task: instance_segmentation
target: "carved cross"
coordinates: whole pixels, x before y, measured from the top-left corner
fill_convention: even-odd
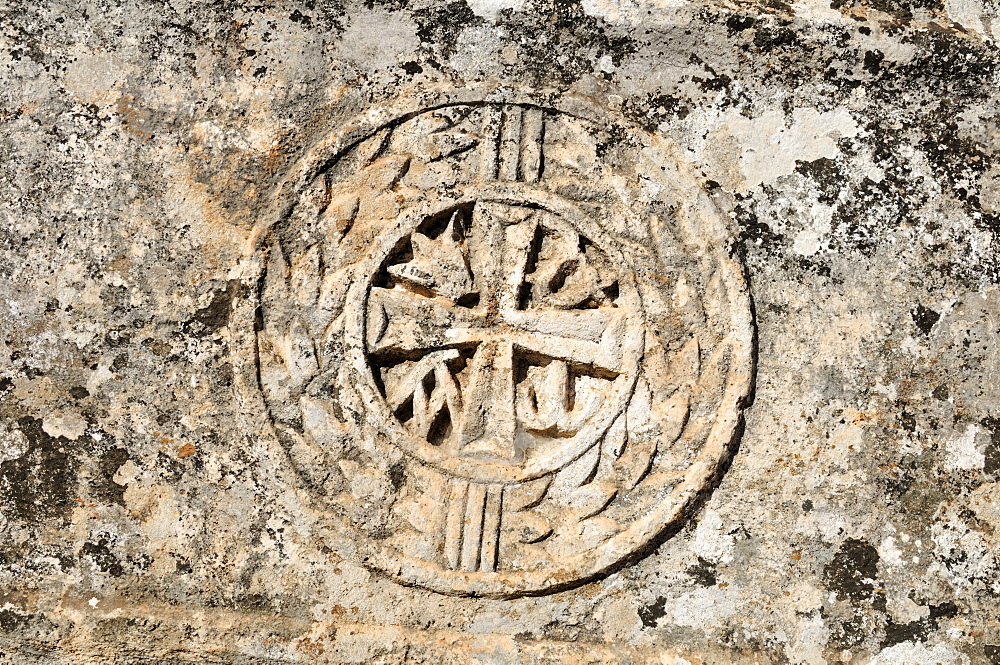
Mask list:
[[[613,304],[541,305],[527,297],[533,286],[558,292],[566,274],[539,275],[533,266],[539,235],[544,230],[534,209],[479,202],[467,224],[457,212],[435,242],[413,234],[413,258],[408,264],[389,266],[395,282],[390,288],[373,287],[369,298],[367,343],[370,356],[376,364],[412,361],[405,373],[385,388],[387,403],[395,411],[405,404],[413,405],[409,425],[412,433],[427,438],[446,409],[451,431],[438,443],[457,455],[493,457],[508,461],[522,460],[530,438],[521,434],[529,431],[541,436],[572,436],[600,406],[597,400],[575,400],[571,375],[574,371],[612,380],[619,373],[626,312]],[[568,246],[565,263],[579,278],[575,287],[582,295],[600,285],[582,273],[586,258],[578,235]],[[518,359],[535,367],[534,383],[518,376]],[[468,359],[465,368],[459,368],[463,357]]]

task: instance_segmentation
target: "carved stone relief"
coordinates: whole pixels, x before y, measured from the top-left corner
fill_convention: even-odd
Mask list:
[[[627,0],[339,0],[260,2],[87,0],[83,2],[9,2],[0,14],[0,141],[4,159],[0,211],[0,665],[203,665],[624,665],[1000,665],[1000,3],[996,0],[757,2]]]
[[[365,564],[401,582],[449,594],[506,597],[559,591],[615,569],[646,553],[711,487],[733,452],[753,375],[753,322],[741,265],[727,253],[727,230],[706,193],[669,147],[651,136],[606,118],[524,104],[475,102],[437,105],[372,122],[366,118],[320,144],[304,161],[279,198],[277,218],[261,224],[250,257],[254,298],[245,308],[244,390],[251,408],[265,409],[274,431],[261,434],[281,447],[310,500],[330,521],[357,532]]]

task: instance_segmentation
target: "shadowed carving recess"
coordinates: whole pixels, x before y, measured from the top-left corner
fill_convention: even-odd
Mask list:
[[[451,594],[508,597],[557,591],[614,570],[648,551],[711,488],[732,452],[752,380],[753,321],[740,265],[725,252],[725,222],[669,146],[633,128],[597,123],[527,104],[448,104],[375,127],[354,143],[308,157],[287,216],[265,230],[253,257],[259,266],[253,339],[255,381],[277,441],[303,487],[332,522],[358,531],[366,564],[401,582]]]

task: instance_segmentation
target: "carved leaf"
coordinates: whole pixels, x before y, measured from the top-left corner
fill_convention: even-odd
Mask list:
[[[479,138],[470,134],[459,132],[434,133],[421,142],[420,154],[430,161],[435,161],[447,158],[469,150],[479,144]]]
[[[427,154],[414,148],[414,144],[420,145],[426,137],[448,132],[458,126],[472,111],[474,107],[464,106],[456,106],[439,109],[433,112],[421,115],[409,123],[404,124],[397,132],[397,140],[405,144],[396,147],[415,151],[422,155]]]
[[[669,399],[655,407],[654,413],[660,425],[661,430],[660,437],[660,444],[666,446],[677,440],[686,424],[689,412],[689,397],[687,389],[677,390]]]
[[[517,512],[530,509],[538,505],[544,498],[552,480],[552,476],[545,476],[515,485],[506,488],[503,498],[503,503],[506,511]]]
[[[697,402],[702,402],[706,404],[714,404],[721,398],[725,385],[730,353],[730,343],[728,338],[721,341],[705,364],[698,383],[693,388],[691,397]],[[692,417],[686,427],[685,437],[691,440],[697,440],[706,435],[713,420],[700,414],[697,418]]]
[[[344,300],[350,285],[350,267],[345,267],[334,271],[329,269],[323,277],[320,289],[320,295],[318,303],[319,309],[330,313],[331,319],[340,313],[343,307]]]
[[[266,328],[274,332],[281,330],[286,309],[285,305],[289,302],[290,297],[288,287],[288,267],[280,243],[275,242],[271,248],[264,280],[262,300],[269,305],[263,309],[268,317],[264,322]]]
[[[393,493],[392,484],[387,474],[381,470],[370,466],[363,466],[355,461],[341,458],[337,463],[349,485],[351,493],[358,499],[370,501],[382,507],[388,507],[392,504],[390,497]]]
[[[604,516],[597,516],[577,522],[569,522],[562,525],[554,535],[552,539],[546,543],[549,554],[554,557],[572,556],[584,551],[593,549],[621,530],[621,526],[613,520]]]
[[[381,341],[388,325],[388,317],[383,304],[376,301],[371,303],[369,310],[369,315],[366,322],[367,326],[366,336],[370,345],[376,344]]]
[[[346,192],[335,197],[331,200],[319,222],[319,228],[325,240],[326,251],[325,258],[328,264],[333,265],[337,258],[337,250],[341,241],[350,229],[356,219],[360,205],[360,197],[351,192]]]
[[[620,457],[624,451],[627,440],[627,417],[625,413],[621,413],[616,419],[605,436],[602,448],[604,452],[611,455],[616,459]]]
[[[259,380],[270,411],[280,420],[290,422],[298,418],[298,412],[295,401],[291,397],[292,380],[285,361],[278,351],[272,338],[265,331],[258,334]]]
[[[357,153],[357,157],[361,165],[365,166],[371,163],[378,158],[386,148],[392,136],[393,128],[386,128],[378,132],[358,145],[356,149]]]
[[[656,449],[657,443],[655,438],[635,438],[630,435],[625,454],[615,462],[615,468],[621,480],[621,489],[625,491],[633,489],[650,471]]]
[[[323,333],[321,339],[322,341],[324,364],[323,368],[328,370],[335,366],[342,366],[343,354],[343,347],[340,337],[343,330],[344,322],[344,317],[343,313],[338,313],[337,317],[333,319]]]
[[[304,395],[299,399],[304,432],[315,442],[331,453],[338,454],[343,450],[344,444],[349,431],[348,424],[340,421],[328,410],[323,401]]]
[[[339,399],[339,406],[344,412],[346,417],[360,423],[363,419],[364,407],[361,398],[354,388],[355,372],[349,363],[344,362],[337,365],[336,383]]]
[[[404,553],[409,556],[426,560],[434,560],[439,556],[438,549],[438,535],[405,530],[394,534],[385,541],[386,545]]]
[[[520,513],[510,513],[506,516],[508,528],[513,534],[517,542],[528,544],[537,543],[550,536],[553,532],[552,524],[547,520],[534,512],[522,512]]]
[[[645,378],[640,376],[637,382],[626,412],[628,428],[629,433],[634,436],[651,432],[655,427],[652,412],[652,396],[650,388]]]
[[[676,281],[673,296],[673,304],[676,309],[681,310],[685,310],[696,303],[698,296],[696,291],[690,284],[685,276],[682,276]]]
[[[717,323],[725,319],[723,311],[728,301],[720,273],[716,272],[706,288],[705,295],[703,301],[707,317],[710,323]]]
[[[365,172],[366,179],[370,186],[378,190],[389,190],[396,186],[409,169],[411,159],[410,155],[393,155],[376,160]]]
[[[457,106],[445,107],[436,111],[432,114],[434,118],[442,120],[443,124],[439,128],[433,131],[441,131],[447,128],[454,127],[467,118],[476,107],[471,106],[459,105]]]
[[[398,500],[393,509],[398,514],[417,530],[428,535],[438,535],[444,532],[445,512],[442,503],[434,500],[427,496],[416,496]]]
[[[600,460],[600,445],[595,445],[577,459],[568,465],[564,469],[557,473],[550,487],[550,495],[565,503],[569,497],[569,493],[592,480]]]
[[[299,307],[311,309],[319,296],[320,270],[320,245],[313,245],[302,256],[297,258],[291,268],[289,287],[291,293]]]
[[[407,146],[412,148],[412,141],[450,129],[455,124],[450,117],[439,110],[434,112],[422,115],[403,125],[397,133],[397,140],[405,141]]]
[[[700,371],[700,345],[697,337],[692,337],[674,356],[671,363],[671,383],[678,386],[687,385],[696,382]]]
[[[436,501],[442,502],[447,501],[450,496],[450,492],[447,479],[439,472],[430,467],[420,464],[413,464],[408,467],[408,471],[415,487],[418,492]]]
[[[599,543],[604,541],[622,530],[622,526],[615,521],[605,516],[598,515],[581,521],[583,541],[591,543],[590,547],[596,547]]]
[[[278,425],[279,436],[286,442],[286,449],[293,465],[313,483],[322,488],[326,487],[331,479],[331,468],[328,455],[322,448],[310,442],[290,428]]]
[[[666,470],[662,471],[657,471],[650,473],[638,483],[646,487],[653,487],[661,491],[671,488],[684,478],[684,472],[677,470]]]
[[[580,521],[589,518],[604,510],[615,497],[618,491],[618,487],[616,483],[608,481],[595,481],[578,488],[569,495],[569,519]]]
[[[319,178],[300,195],[295,209],[292,214],[302,220],[308,229],[319,216],[323,213],[330,201],[331,189],[326,176]]]
[[[287,366],[293,385],[298,389],[306,385],[319,371],[319,367],[313,342],[308,330],[300,318],[296,317],[293,321],[283,345],[279,346]]]
[[[716,395],[721,389],[725,385],[729,361],[729,354],[731,347],[731,341],[727,338],[721,341],[703,368],[697,387],[699,392],[705,395]]]

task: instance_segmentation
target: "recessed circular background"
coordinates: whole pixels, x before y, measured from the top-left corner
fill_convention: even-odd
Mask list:
[[[741,265],[727,253],[728,227],[695,176],[668,143],[588,107],[545,108],[498,93],[489,99],[456,98],[462,91],[419,105],[408,99],[365,115],[316,145],[275,197],[274,217],[260,224],[249,255],[251,293],[237,309],[237,369],[247,408],[266,421],[260,440],[286,460],[284,482],[295,483],[335,532],[354,532],[361,561],[400,582],[450,594],[505,598],[558,591],[610,572],[642,555],[712,487],[732,453],[753,377],[753,321]]]

